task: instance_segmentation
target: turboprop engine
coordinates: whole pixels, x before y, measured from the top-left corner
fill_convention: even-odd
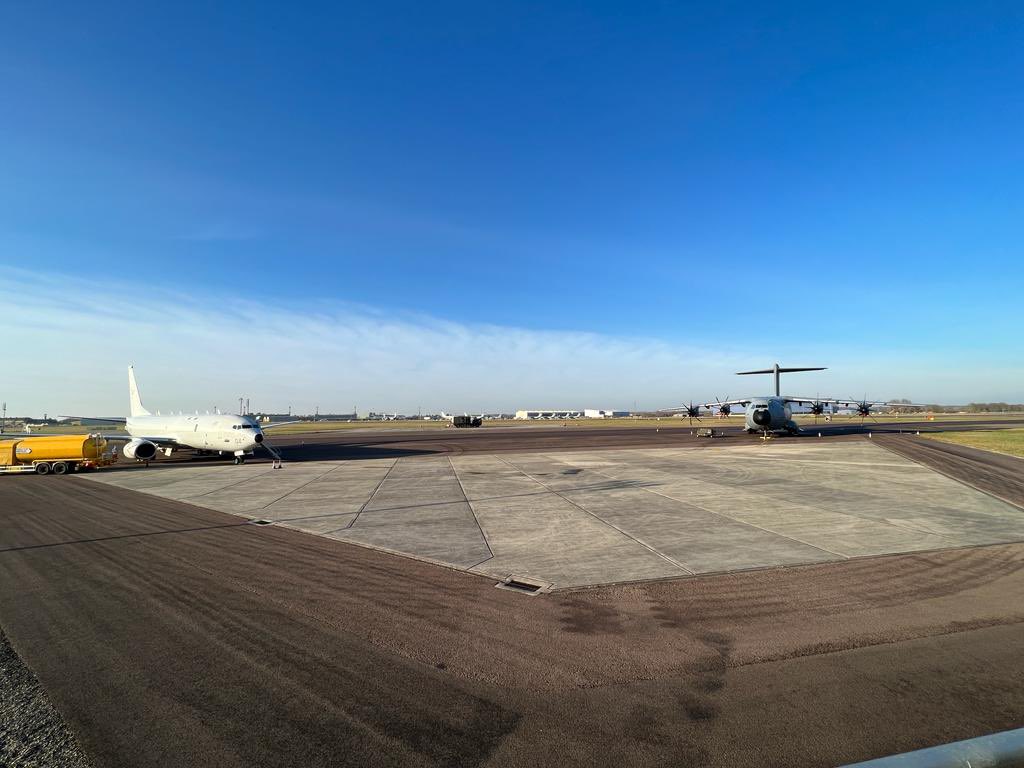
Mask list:
[[[154,458],[157,452],[158,448],[156,444],[147,440],[137,438],[127,442],[122,450],[122,454],[127,458],[143,461],[148,461]]]

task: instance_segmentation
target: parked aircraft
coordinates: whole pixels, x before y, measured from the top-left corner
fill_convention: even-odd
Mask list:
[[[161,453],[169,457],[175,449],[191,449],[203,454],[232,455],[235,464],[242,464],[261,444],[279,462],[280,456],[265,440],[264,431],[282,424],[259,426],[252,417],[220,413],[164,415],[151,413],[143,406],[133,367],[128,367],[130,409],[128,418],[110,418],[96,419],[110,423],[123,423],[130,437],[122,449],[122,454],[128,458],[148,462]],[[102,435],[109,440],[126,440],[124,435]]]
[[[917,404],[880,401],[794,396],[782,396],[780,386],[780,373],[827,370],[821,367],[782,368],[776,362],[772,368],[752,371],[738,372],[737,375],[774,374],[775,394],[735,399],[718,400],[714,402],[684,405],[677,408],[665,409],[661,412],[685,414],[689,420],[700,420],[700,409],[718,410],[720,414],[728,415],[734,405],[745,406],[745,431],[750,434],[761,432],[767,435],[777,432],[783,432],[793,435],[799,434],[801,430],[792,417],[792,405],[809,406],[811,412],[816,416],[823,414],[826,406],[841,406],[850,407],[863,418],[871,417],[871,409],[877,407],[926,407]]]

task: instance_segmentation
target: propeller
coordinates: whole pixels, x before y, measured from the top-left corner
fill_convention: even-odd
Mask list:
[[[728,402],[723,403],[716,395],[716,402],[718,405],[719,415],[724,418],[730,416],[731,412],[731,406]],[[728,401],[729,398],[727,394],[725,400]]]
[[[824,414],[826,405],[825,403],[820,402],[820,393],[816,396],[816,400],[810,403],[811,412],[814,416],[816,426],[818,422],[818,417]]]
[[[695,418],[699,423],[701,420],[699,415],[700,409],[700,405],[695,405],[690,401],[689,405],[683,407],[686,413],[690,426],[692,422]]]
[[[871,404],[868,403],[865,395],[864,399],[859,401],[854,399],[853,402],[862,421],[862,426],[865,419],[869,417],[878,424],[877,419],[871,414]]]

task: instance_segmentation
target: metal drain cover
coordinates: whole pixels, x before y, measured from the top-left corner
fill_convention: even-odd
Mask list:
[[[532,596],[548,591],[553,584],[529,577],[510,575],[495,585],[497,588],[509,590]]]

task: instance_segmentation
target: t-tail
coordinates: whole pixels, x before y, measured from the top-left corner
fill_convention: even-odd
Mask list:
[[[781,367],[776,362],[772,368],[752,371],[738,372],[736,375],[774,374],[775,392],[775,396],[781,396],[780,381],[780,374],[783,373],[809,371],[825,370],[827,368],[815,367],[791,367],[785,368]]]
[[[128,371],[130,402],[130,417],[148,416],[152,414],[142,405],[138,387],[135,376],[133,366],[129,366]]]

